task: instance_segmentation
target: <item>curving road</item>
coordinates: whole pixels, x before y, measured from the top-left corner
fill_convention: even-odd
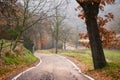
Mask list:
[[[27,70],[27,71],[20,74],[14,77],[12,80],[91,80],[91,79],[87,77],[83,74],[80,71],[75,64],[74,64],[70,61],[64,57],[57,55],[55,55],[35,53],[36,56],[40,59],[41,59],[42,62],[38,65],[34,67],[31,69]]]

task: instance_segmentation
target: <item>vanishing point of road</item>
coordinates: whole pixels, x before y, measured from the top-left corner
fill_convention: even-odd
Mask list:
[[[23,72],[12,79],[13,80],[93,80],[91,79],[90,78],[85,76],[84,74],[80,72],[79,68],[72,62],[66,58],[58,55],[50,54],[45,54],[35,53],[35,57],[36,56],[41,60],[41,64],[40,62],[39,65],[36,66],[31,69],[30,69],[25,72]]]

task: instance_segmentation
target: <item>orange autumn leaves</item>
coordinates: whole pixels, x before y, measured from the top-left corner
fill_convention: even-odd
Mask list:
[[[104,11],[104,6],[106,6],[108,4],[114,4],[115,0],[75,0],[79,3],[85,3],[89,2],[94,4],[95,3],[99,3],[99,9],[102,11]],[[79,9],[80,13],[79,12],[78,17],[82,18],[80,19],[85,19],[85,15],[83,9],[82,10],[81,6],[77,6],[79,7],[75,8],[75,11],[78,11]],[[110,15],[111,17],[111,14]]]
[[[0,0],[0,17],[1,17],[0,21],[0,25],[5,25],[14,26],[16,21],[14,20],[21,17],[22,17],[22,12],[19,7],[19,6],[15,4],[16,0],[12,0],[9,2],[3,1],[2,3]]]
[[[120,44],[115,32],[110,30],[105,29],[103,26],[104,26],[114,18],[114,15],[111,13],[109,13],[105,15],[103,16],[105,17],[95,16],[98,22],[99,30],[100,37],[102,42],[103,47],[107,48],[111,48],[120,46]],[[104,10],[104,6],[106,6],[108,4],[112,4],[116,1],[114,0],[75,0],[79,3],[85,3],[83,4],[89,3],[94,6],[94,3],[99,3],[99,10],[105,11]],[[85,34],[80,33],[79,35],[81,40],[80,43],[87,47],[90,47],[88,38],[88,34],[87,33]],[[80,7],[82,6],[78,6],[78,7],[74,9],[77,11],[79,10],[80,12],[78,16],[79,17],[84,20],[85,20],[85,16],[86,17],[84,13],[84,10]]]
[[[106,48],[115,48],[120,47],[120,45],[118,37],[117,37],[115,32],[110,30],[105,29],[103,26],[104,26],[114,18],[114,15],[112,13],[108,13],[108,14],[103,17],[105,18],[101,17],[97,17],[99,29],[100,36],[102,43],[103,47]],[[87,33],[85,34],[80,33],[80,35],[79,33],[80,39],[88,39],[88,34]],[[81,42],[79,43],[87,47],[90,47],[89,42]]]
[[[112,48],[115,48],[120,47],[120,45],[118,37],[117,37],[115,32],[110,30],[108,30],[102,27],[99,28],[100,33],[100,37],[102,42],[103,47],[106,48],[110,48],[108,49]],[[87,39],[88,41],[88,34],[85,34],[79,33],[80,39],[82,39],[86,40]],[[89,48],[90,46],[89,41],[85,42],[86,41],[80,41],[80,45],[81,44],[84,46]]]
[[[103,47],[108,48],[114,48],[120,46],[119,39],[117,37],[115,32],[111,30],[107,30],[107,29],[102,26],[104,26],[114,18],[114,15],[111,13],[109,13],[105,15],[104,18],[100,17],[98,17],[98,22],[99,28],[100,36],[102,43]]]
[[[108,30],[102,27],[99,28],[100,33],[100,37],[102,42],[103,47],[108,48],[116,48],[120,46],[119,39],[117,37],[115,32],[110,30]]]

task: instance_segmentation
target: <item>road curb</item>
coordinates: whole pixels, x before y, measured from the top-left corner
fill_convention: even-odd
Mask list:
[[[80,68],[74,63],[70,60],[67,58],[63,56],[58,55],[63,58],[64,58],[70,63],[73,65],[74,69],[76,69],[79,73],[88,78],[91,80],[96,80],[91,77],[81,72]]]
[[[23,71],[11,79],[11,80],[15,80],[23,74],[39,66],[42,62],[41,58],[40,61],[37,65],[36,65],[32,67],[27,69],[28,70]]]

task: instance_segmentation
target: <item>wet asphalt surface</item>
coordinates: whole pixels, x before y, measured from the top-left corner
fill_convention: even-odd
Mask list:
[[[78,70],[74,68],[74,67],[69,61],[68,62],[66,58],[56,55],[45,54],[35,53],[36,56],[42,60],[42,63],[38,66],[29,71],[28,71],[24,73],[16,79],[19,80],[91,80],[89,79],[82,74],[78,72]]]

